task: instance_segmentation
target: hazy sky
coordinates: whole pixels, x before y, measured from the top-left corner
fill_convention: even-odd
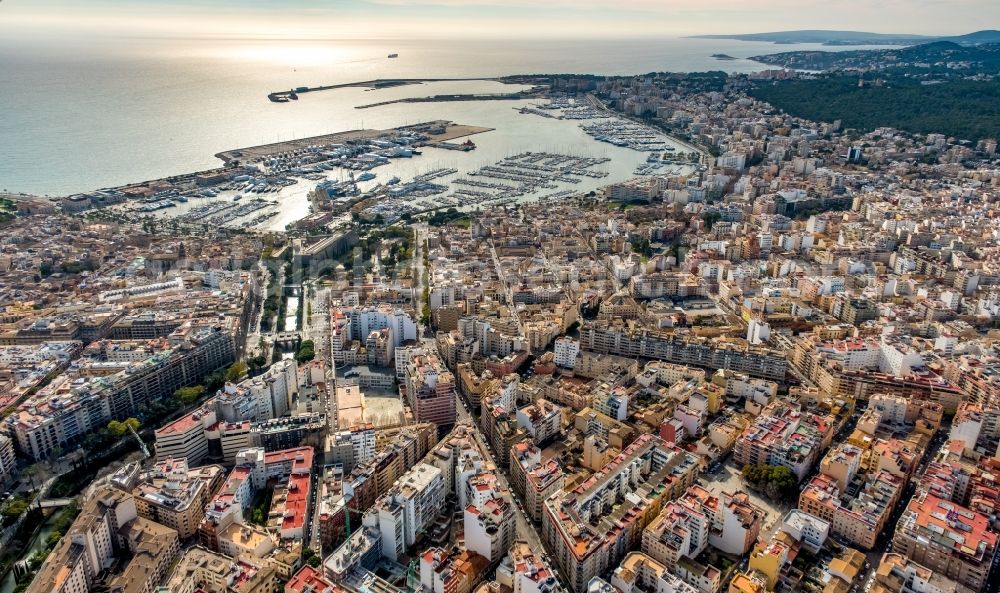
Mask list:
[[[120,35],[359,38],[461,37],[478,36],[606,37],[776,31],[791,29],[847,29],[891,33],[960,34],[1000,24],[1000,0],[443,0],[0,0],[0,33],[17,36]]]

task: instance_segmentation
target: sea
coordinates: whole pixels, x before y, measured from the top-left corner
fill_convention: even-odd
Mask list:
[[[575,124],[542,125],[541,118],[518,114],[508,102],[398,104],[359,110],[355,106],[402,97],[450,93],[501,92],[504,86],[489,82],[443,82],[372,91],[356,88],[309,93],[296,102],[280,105],[267,100],[268,92],[302,86],[343,83],[383,78],[462,78],[547,73],[623,75],[663,71],[707,71],[750,72],[766,68],[747,57],[787,50],[832,49],[808,44],[781,46],[768,43],[686,38],[545,40],[324,40],[119,38],[57,44],[0,38],[0,191],[59,196],[220,166],[216,153],[230,149],[359,128],[385,128],[437,119],[498,129],[474,140],[493,146],[491,156],[516,154],[525,150],[568,150],[586,139]],[[735,60],[719,60],[710,56],[717,53],[733,56]]]

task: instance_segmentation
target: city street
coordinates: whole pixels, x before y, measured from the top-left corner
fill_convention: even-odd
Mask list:
[[[480,448],[497,469],[498,484],[509,492],[514,505],[517,539],[525,541],[530,545],[533,550],[545,550],[540,534],[533,524],[527,519],[522,509],[522,504],[515,493],[510,489],[506,475],[501,470],[494,457],[494,453],[486,443],[484,436],[476,421],[470,414],[463,399],[456,394],[456,405],[457,421],[462,422],[468,422],[474,429],[473,434]]]

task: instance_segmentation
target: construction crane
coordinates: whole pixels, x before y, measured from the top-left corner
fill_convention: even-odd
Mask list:
[[[140,449],[143,454],[143,459],[145,464],[151,457],[151,455],[146,444],[139,436],[129,423],[125,423],[127,428],[131,434],[135,439],[139,445]]]
[[[412,558],[409,563],[407,570],[407,577],[406,586],[409,591],[418,591],[421,587],[420,579],[418,573],[418,562],[416,558]]]

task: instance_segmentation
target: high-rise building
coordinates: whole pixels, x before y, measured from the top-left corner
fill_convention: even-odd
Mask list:
[[[884,553],[875,571],[872,593],[966,593],[968,589],[943,575],[917,563],[898,553]]]
[[[576,363],[576,359],[580,349],[580,345],[579,341],[568,337],[560,337],[555,340],[554,344],[555,364],[560,367],[569,369],[573,369]]]
[[[6,423],[18,442],[19,450],[36,461],[46,459],[56,447],[64,448],[80,442],[87,434],[105,427],[111,419],[123,420],[136,415],[142,406],[172,397],[176,389],[197,383],[207,374],[232,362],[235,356],[235,346],[232,334],[215,328],[204,328],[187,336],[186,340],[168,350],[156,353],[142,361],[130,363],[128,368],[112,375],[91,378],[83,383],[73,382],[72,388],[54,395],[42,392],[21,404],[16,412],[7,417]]]
[[[151,591],[165,578],[167,570],[179,553],[179,539],[176,531],[138,515],[133,495],[114,488],[102,485],[85,503],[79,515],[66,534],[49,554],[27,591],[31,593],[88,593],[104,582],[109,590],[130,593],[145,593]],[[119,560],[128,559],[119,573],[116,569]]]
[[[456,386],[453,374],[447,369],[436,355],[415,355],[407,365],[406,396],[416,422],[431,422],[440,427],[454,425],[456,417]]]
[[[539,449],[526,440],[514,445],[510,450],[510,483],[515,492],[522,496],[524,503],[524,510],[530,519],[537,522],[541,520],[544,500],[563,489],[564,477],[561,467],[555,460],[550,458],[543,461]]]
[[[557,576],[550,566],[542,559],[540,550],[533,550],[527,542],[517,541],[512,545],[508,554],[497,569],[496,574],[497,582],[507,587],[515,593],[555,593],[561,590]]]
[[[377,515],[379,528],[382,538],[381,549],[383,557],[396,561],[404,555],[407,549],[416,542],[417,535],[423,532],[432,522],[444,504],[445,486],[440,469],[425,463],[419,463],[402,476],[392,488],[376,502],[373,510]]]
[[[354,465],[362,465],[367,463],[374,457],[376,452],[375,445],[375,431],[374,426],[370,424],[359,426],[355,426],[350,429],[350,439],[352,447]]]
[[[829,523],[831,532],[839,535],[858,547],[868,550],[873,548],[877,538],[884,529],[893,509],[901,496],[905,480],[884,470],[875,474],[870,474],[856,494],[841,493],[836,478],[821,474],[812,479],[801,492],[799,499],[799,509]]]

